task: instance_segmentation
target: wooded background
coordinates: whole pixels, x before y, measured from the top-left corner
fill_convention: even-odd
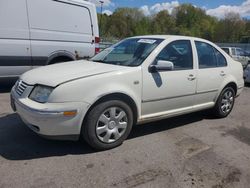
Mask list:
[[[154,15],[146,16],[137,8],[119,8],[115,10],[113,14],[109,16],[105,14],[98,14],[100,33],[101,38],[105,41],[110,41],[117,40],[132,36],[154,34],[171,34],[201,37],[217,43],[248,43],[250,40],[250,20],[245,18],[241,18],[239,14],[231,12],[227,13],[224,18],[221,19],[207,15],[205,11],[190,4],[183,4],[173,10],[171,15],[166,9]]]

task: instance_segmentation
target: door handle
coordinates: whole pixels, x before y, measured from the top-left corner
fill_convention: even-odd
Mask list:
[[[191,73],[188,77],[188,80],[191,81],[195,80],[197,78],[192,74]]]
[[[227,74],[223,71],[221,71],[220,75],[223,76],[225,76]]]

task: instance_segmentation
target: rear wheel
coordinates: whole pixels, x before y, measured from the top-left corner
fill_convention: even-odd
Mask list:
[[[66,62],[73,61],[73,60],[67,57],[58,57],[54,59],[49,62],[50,65],[53,64],[61,63]]]
[[[87,141],[90,146],[98,150],[104,150],[113,148],[118,146],[122,144],[123,142],[128,136],[132,128],[133,122],[133,114],[131,108],[125,103],[121,101],[116,100],[109,101],[103,102],[93,107],[88,114],[84,125],[83,126],[82,134],[83,138]]]
[[[215,116],[220,117],[218,118],[223,118],[228,116],[231,112],[233,108],[235,100],[235,92],[233,88],[231,87],[226,87],[221,93],[214,108],[214,112]]]

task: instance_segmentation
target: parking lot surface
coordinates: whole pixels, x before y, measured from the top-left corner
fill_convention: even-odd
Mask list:
[[[116,188],[121,187],[206,187],[218,188],[237,187],[249,188],[250,183],[250,87],[246,87],[241,96],[237,98],[234,110],[227,119],[213,119],[206,111],[169,119],[144,125],[135,126],[128,140],[121,146],[112,150],[101,152],[96,152],[83,142],[52,141],[41,138],[28,129],[16,114],[10,109],[9,100],[9,89],[1,88],[0,92],[0,188],[19,187],[108,187]]]

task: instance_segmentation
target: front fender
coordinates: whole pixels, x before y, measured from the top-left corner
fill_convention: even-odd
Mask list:
[[[141,67],[134,67],[131,71],[131,69],[124,71],[118,72],[114,72],[100,75],[92,76],[68,82],[58,86],[51,94],[48,102],[56,103],[59,102],[85,102],[91,105],[93,104],[102,97],[110,94],[117,93],[121,93],[126,95],[133,99],[137,107],[138,115],[140,115],[141,109],[141,100],[142,84]]]

